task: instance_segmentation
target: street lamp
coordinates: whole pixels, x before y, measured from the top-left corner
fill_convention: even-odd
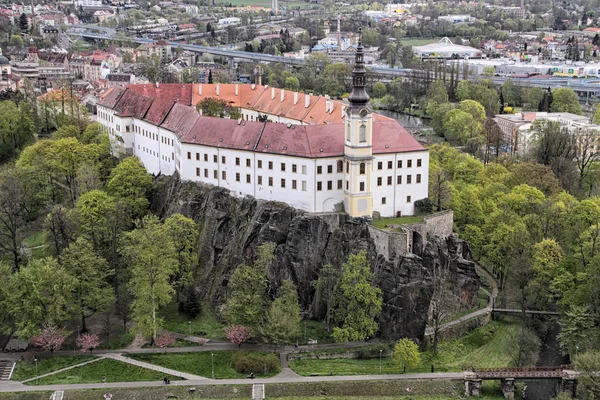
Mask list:
[[[34,360],[35,364],[36,378],[36,385],[38,385],[38,367],[37,369],[38,364],[38,360],[36,357]]]
[[[191,321],[188,321],[189,331],[189,336],[191,336]]]
[[[380,349],[380,374],[382,374],[382,349]]]
[[[214,379],[214,353],[211,353],[211,361],[212,375],[212,379]]]

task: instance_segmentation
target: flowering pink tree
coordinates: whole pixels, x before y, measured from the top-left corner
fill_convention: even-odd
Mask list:
[[[237,344],[240,349],[241,345],[246,342],[251,338],[252,332],[251,328],[241,325],[232,325],[231,327],[225,328],[225,334],[228,340],[233,343]]]
[[[50,324],[41,330],[40,334],[32,337],[31,342],[34,346],[42,348],[43,350],[50,351],[52,356],[54,351],[58,351],[62,346],[65,339],[68,335],[63,328],[57,328],[54,324]]]
[[[175,338],[170,332],[160,334],[155,341],[155,345],[161,348],[165,349],[165,354],[166,352],[166,348],[175,343],[176,339]]]
[[[80,347],[81,351],[85,353],[88,349],[92,355],[93,350],[99,346],[101,342],[99,338],[96,334],[82,334],[76,339],[76,343],[78,347]]]

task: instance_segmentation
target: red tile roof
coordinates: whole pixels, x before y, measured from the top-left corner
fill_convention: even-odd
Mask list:
[[[164,120],[175,103],[168,99],[157,98],[153,102],[145,116],[144,120],[153,124],[158,125],[162,124]]]
[[[426,150],[405,128],[393,119],[392,121],[382,121],[373,123],[373,154],[392,153],[420,151]]]
[[[265,124],[260,122],[241,121],[212,117],[200,117],[195,124],[193,128],[180,138],[181,142],[199,144],[214,147],[232,149],[252,151],[255,147]]]
[[[118,86],[111,88],[102,95],[103,99],[99,105],[112,109],[116,106],[117,102],[126,90],[123,86]]]
[[[114,109],[117,115],[123,117],[133,117],[139,119],[143,119],[146,113],[154,100],[154,97],[140,95],[128,90],[121,96]]]
[[[174,132],[180,139],[186,135],[194,126],[200,116],[194,107],[183,105],[185,104],[176,103],[171,109],[161,126],[163,128]]]
[[[192,105],[192,84],[159,84],[158,87],[154,84],[133,84],[131,85],[127,85],[127,88],[137,93],[152,97],[173,101],[177,100],[179,103],[187,105]]]

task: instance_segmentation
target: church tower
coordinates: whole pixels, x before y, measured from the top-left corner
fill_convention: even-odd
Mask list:
[[[363,47],[360,38],[355,56],[355,65],[352,73],[353,83],[353,89],[348,99],[349,103],[346,114],[344,158],[346,182],[344,196],[344,204],[346,212],[353,217],[372,217],[372,173],[373,167],[372,144],[372,111],[368,105],[369,97],[365,89],[366,82]]]

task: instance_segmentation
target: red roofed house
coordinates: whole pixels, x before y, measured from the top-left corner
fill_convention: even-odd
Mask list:
[[[171,175],[177,171],[183,179],[212,184],[229,189],[232,194],[288,203],[297,208],[312,212],[329,212],[343,209],[352,217],[370,217],[375,213],[385,216],[414,215],[414,201],[428,197],[428,175],[429,153],[396,121],[373,113],[368,105],[369,98],[365,90],[365,75],[362,44],[358,46],[353,74],[353,88],[348,105],[322,97],[251,85],[190,85],[174,84],[117,86],[106,92],[98,106],[99,121],[105,125],[120,150],[138,157],[150,173]],[[240,120],[202,116],[193,105],[205,97],[220,97],[241,108],[243,116]],[[272,122],[257,119],[258,114],[266,115]]]

